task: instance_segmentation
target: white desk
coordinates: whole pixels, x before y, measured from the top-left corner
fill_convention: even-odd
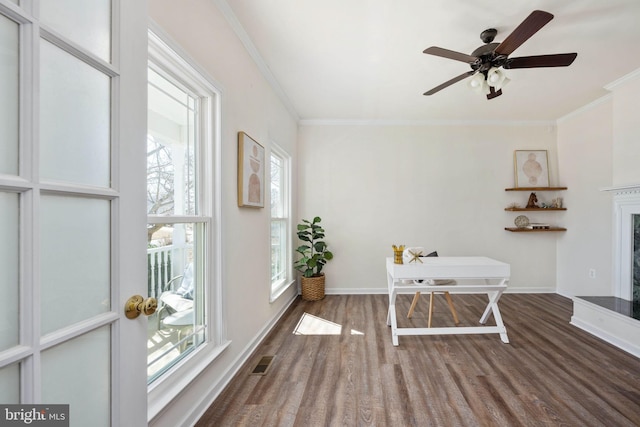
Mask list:
[[[509,343],[507,333],[498,306],[498,301],[506,288],[510,275],[510,265],[487,257],[421,257],[422,262],[413,262],[409,264],[395,264],[392,257],[385,259],[388,281],[389,307],[386,325],[391,326],[393,346],[398,346],[398,336],[403,335],[477,334],[498,333],[504,343]],[[415,292],[445,292],[457,293],[487,293],[489,300],[488,304],[480,319],[479,324],[485,324],[492,312],[497,326],[455,327],[421,328],[398,328],[397,323],[395,303],[398,294],[415,294]],[[435,285],[403,283],[403,280],[421,280],[433,279],[478,280],[478,284]]]

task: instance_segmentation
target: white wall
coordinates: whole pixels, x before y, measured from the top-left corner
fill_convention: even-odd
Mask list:
[[[613,219],[613,203],[611,193],[599,191],[607,187],[640,183],[640,146],[638,139],[640,124],[637,118],[640,107],[640,73],[636,71],[607,87],[612,94],[558,121],[558,151],[561,179],[570,187],[566,198],[568,207],[567,218],[570,229],[558,243],[558,292],[567,296],[614,295],[612,273]],[[596,269],[596,279],[588,278],[589,269]]]
[[[322,217],[327,234],[327,241],[336,257],[326,265],[327,293],[366,293],[387,291],[384,259],[392,254],[391,244],[421,245],[444,256],[483,255],[510,263],[512,268],[510,291],[554,291],[556,282],[556,240],[563,233],[512,233],[505,230],[519,213],[503,211],[512,201],[525,205],[529,195],[525,192],[505,192],[505,188],[514,186],[513,152],[518,149],[538,149],[549,150],[552,185],[565,184],[557,181],[556,130],[549,125],[488,125],[394,126],[323,125],[307,124],[299,128],[299,212],[301,218]],[[526,212],[532,222],[564,222],[564,213]],[[552,196],[538,192],[539,200],[549,200]]]
[[[210,393],[228,379],[229,371],[246,357],[246,352],[297,293],[294,286],[273,303],[269,304],[270,274],[270,240],[269,209],[237,208],[237,131],[244,131],[268,149],[273,141],[296,159],[297,123],[270,87],[223,16],[211,0],[190,0],[187,8],[184,3],[171,0],[149,0],[150,17],[202,68],[216,81],[220,83],[222,92],[222,215],[223,285],[227,338],[232,341],[230,347],[171,404],[150,423],[155,426],[177,426],[208,406]]]
[[[613,185],[640,184],[640,144],[638,140],[638,133],[640,126],[638,116],[640,109],[640,72],[636,72],[619,80],[609,87],[613,92]]]
[[[568,296],[585,295],[612,295],[612,199],[610,194],[599,190],[611,185],[612,175],[612,100],[610,96],[558,122],[558,154],[561,180],[570,188],[566,193],[565,200],[567,206],[566,219],[568,231],[558,241],[557,267],[558,271],[558,293]],[[589,278],[589,269],[595,269],[596,278]]]

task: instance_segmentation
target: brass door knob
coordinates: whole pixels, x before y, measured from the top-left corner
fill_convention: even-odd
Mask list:
[[[125,304],[125,314],[127,318],[132,319],[136,318],[142,313],[148,316],[154,313],[157,307],[157,300],[151,297],[145,299],[139,295],[135,295],[130,297]]]

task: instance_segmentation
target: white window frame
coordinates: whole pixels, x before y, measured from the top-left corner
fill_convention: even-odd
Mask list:
[[[283,217],[273,217],[270,209],[270,225],[273,221],[284,222],[285,234],[285,277],[275,281],[270,276],[270,302],[273,302],[291,286],[295,283],[292,272],[292,243],[291,220],[291,156],[276,144],[272,142],[269,157],[269,164],[271,169],[271,157],[276,155],[282,162],[282,169],[281,173],[282,184],[281,193],[283,200]],[[269,246],[271,249],[271,233],[269,233]],[[268,195],[272,196],[270,190]],[[271,180],[268,184],[271,185]]]
[[[216,82],[155,24],[151,23],[148,35],[149,43],[149,61],[188,84],[193,91],[201,95],[201,116],[209,120],[201,120],[202,125],[199,130],[202,142],[199,152],[199,178],[201,185],[198,186],[199,208],[199,216],[148,216],[148,222],[205,222],[208,231],[205,238],[206,244],[204,291],[205,297],[206,341],[148,386],[148,409],[147,418],[149,422],[214,360],[229,346],[230,342],[225,338],[224,309],[222,288],[221,255],[221,123],[221,86]]]

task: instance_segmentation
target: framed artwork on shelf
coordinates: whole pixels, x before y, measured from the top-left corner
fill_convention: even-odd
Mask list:
[[[265,148],[243,131],[238,133],[238,206],[243,207],[264,208],[265,153]]]
[[[549,187],[549,175],[547,150],[515,150],[514,155],[515,183],[515,187]]]

